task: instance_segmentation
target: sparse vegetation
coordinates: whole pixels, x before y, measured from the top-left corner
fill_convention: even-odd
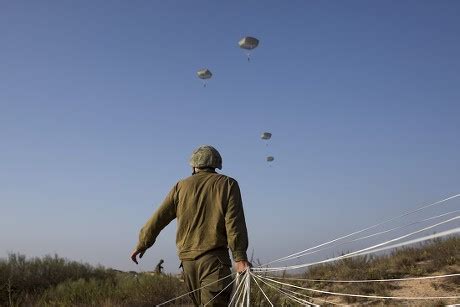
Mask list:
[[[56,255],[39,258],[26,259],[23,255],[11,254],[5,259],[0,259],[0,306],[28,306],[32,305],[49,306],[74,306],[78,305],[91,306],[151,306],[186,292],[184,284],[175,276],[167,275],[155,275],[126,273],[100,267],[95,267],[61,258]],[[189,298],[184,298],[180,303],[187,303]]]
[[[377,257],[358,257],[345,259],[341,261],[313,266],[306,273],[299,275],[284,275],[288,277],[308,279],[341,280],[386,279],[460,273],[460,237],[455,236],[444,240],[438,239],[425,244],[396,250],[390,254]],[[393,294],[402,290],[423,285],[431,288],[441,296],[460,294],[460,277],[451,277],[441,280],[421,282],[391,282],[336,284],[321,282],[297,282],[289,281],[289,283],[304,287],[336,292],[368,295],[389,296],[403,296]],[[321,298],[347,304],[369,302],[369,299],[350,297],[339,298],[331,296],[324,296],[312,293],[303,292],[314,297]],[[375,303],[382,303],[395,304],[393,300],[383,301],[378,299]],[[419,296],[428,296],[422,291],[415,291],[410,293],[419,293]],[[259,296],[255,304],[260,304],[264,300]],[[415,303],[421,305],[428,303],[421,301]],[[432,301],[428,305],[437,303]],[[446,301],[452,304],[452,300]],[[317,304],[322,301],[316,300]],[[416,294],[410,296],[418,296]]]
[[[24,255],[11,254],[5,259],[0,259],[0,306],[151,306],[186,293],[185,285],[175,276],[126,273],[71,261],[55,256],[27,259]],[[284,276],[309,279],[342,279],[346,280],[361,279],[383,279],[458,273],[460,265],[460,237],[452,237],[445,240],[436,240],[424,245],[397,250],[390,254],[377,257],[360,257],[347,259],[334,263],[319,265],[313,267],[303,274],[294,276]],[[454,295],[460,293],[460,277],[440,280],[429,280],[423,284],[418,281],[413,283],[332,284],[323,282],[289,281],[290,283],[316,289],[346,293],[380,295],[399,295],[406,289],[411,289],[412,293],[423,295],[427,288],[443,296],[447,294]],[[371,302],[367,299],[355,298],[340,298],[304,292],[302,294],[314,297],[315,303],[321,303],[321,299],[341,303],[356,303]],[[296,304],[280,294],[274,289],[260,283],[272,302],[277,306],[295,306]],[[254,306],[269,306],[267,301],[253,283],[252,298]],[[418,302],[419,305],[435,305],[453,303],[451,299],[441,301]],[[186,297],[174,303],[174,305],[190,305],[190,300]],[[375,304],[395,304],[390,300],[374,300]],[[417,292],[416,287],[426,287]]]

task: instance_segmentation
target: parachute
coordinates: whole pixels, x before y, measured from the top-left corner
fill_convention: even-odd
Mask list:
[[[259,43],[259,41],[257,38],[251,37],[247,36],[249,37],[243,37],[239,42],[239,46],[242,48],[247,50],[251,50],[257,47]]]
[[[202,69],[197,71],[197,76],[201,79],[203,80],[203,86],[206,87],[206,80],[211,78],[212,76],[212,74],[210,70],[206,68]]]
[[[249,37],[243,37],[238,43],[240,47],[241,48],[247,50],[247,58],[249,62],[250,60],[250,51],[258,46],[259,42],[260,41],[256,38],[252,37],[247,36]]]
[[[269,132],[263,132],[261,136],[261,139],[266,140],[272,139],[271,138],[272,134]]]
[[[212,74],[210,70],[208,69],[202,69],[197,71],[197,74],[200,79],[210,79],[212,76]]]
[[[266,152],[268,155],[268,148],[269,140],[271,139],[272,135],[272,133],[268,132],[263,132],[260,137],[262,140],[266,142],[266,148],[267,148]],[[269,162],[269,163],[274,161],[274,157],[272,156],[267,155],[266,157],[266,161]]]

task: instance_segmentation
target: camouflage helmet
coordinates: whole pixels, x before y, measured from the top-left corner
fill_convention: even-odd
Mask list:
[[[208,145],[202,145],[193,151],[192,155],[189,162],[190,166],[198,168],[208,168],[206,167],[222,169],[222,160],[221,156],[217,150],[213,147]]]

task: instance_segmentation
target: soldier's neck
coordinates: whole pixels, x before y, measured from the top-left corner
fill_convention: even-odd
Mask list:
[[[214,173],[216,172],[214,168],[195,168],[195,175],[196,173],[205,172],[209,172],[207,173],[211,172]]]

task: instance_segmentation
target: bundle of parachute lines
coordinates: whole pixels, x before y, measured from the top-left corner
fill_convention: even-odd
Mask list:
[[[375,295],[334,291],[330,290],[329,285],[334,284],[404,283],[430,281],[437,281],[452,278],[460,278],[460,272],[444,274],[384,279],[357,279],[349,280],[292,278],[290,274],[285,273],[304,271],[318,265],[332,263],[358,257],[365,257],[380,253],[387,253],[398,248],[416,244],[420,244],[450,236],[458,236],[460,229],[459,225],[460,211],[458,207],[460,199],[460,193],[422,206],[387,219],[375,224],[338,237],[328,241],[251,268],[242,273],[233,273],[218,280],[231,279],[227,287],[217,294],[209,302],[205,302],[204,306],[210,305],[215,298],[228,288],[232,287],[232,292],[230,306],[252,306],[251,297],[257,290],[263,297],[262,306],[275,306],[270,297],[274,293],[290,301],[290,305],[316,306],[321,304],[330,305],[343,305],[337,301],[344,298],[358,298],[366,300],[390,302],[395,305],[407,305],[408,300],[410,305],[422,302],[429,304],[441,300],[460,302],[460,293],[453,293],[448,295],[404,296]],[[312,255],[339,247],[343,248],[358,242],[362,243],[377,238],[379,243],[365,244],[366,247],[347,252],[340,255],[313,261],[309,259]],[[189,292],[161,303],[157,306],[172,304],[177,300],[191,294]],[[290,261],[297,261],[296,265],[282,265]],[[194,291],[199,290],[210,285],[208,284]],[[305,286],[313,283],[318,286]],[[449,208],[452,204],[458,208]]]

